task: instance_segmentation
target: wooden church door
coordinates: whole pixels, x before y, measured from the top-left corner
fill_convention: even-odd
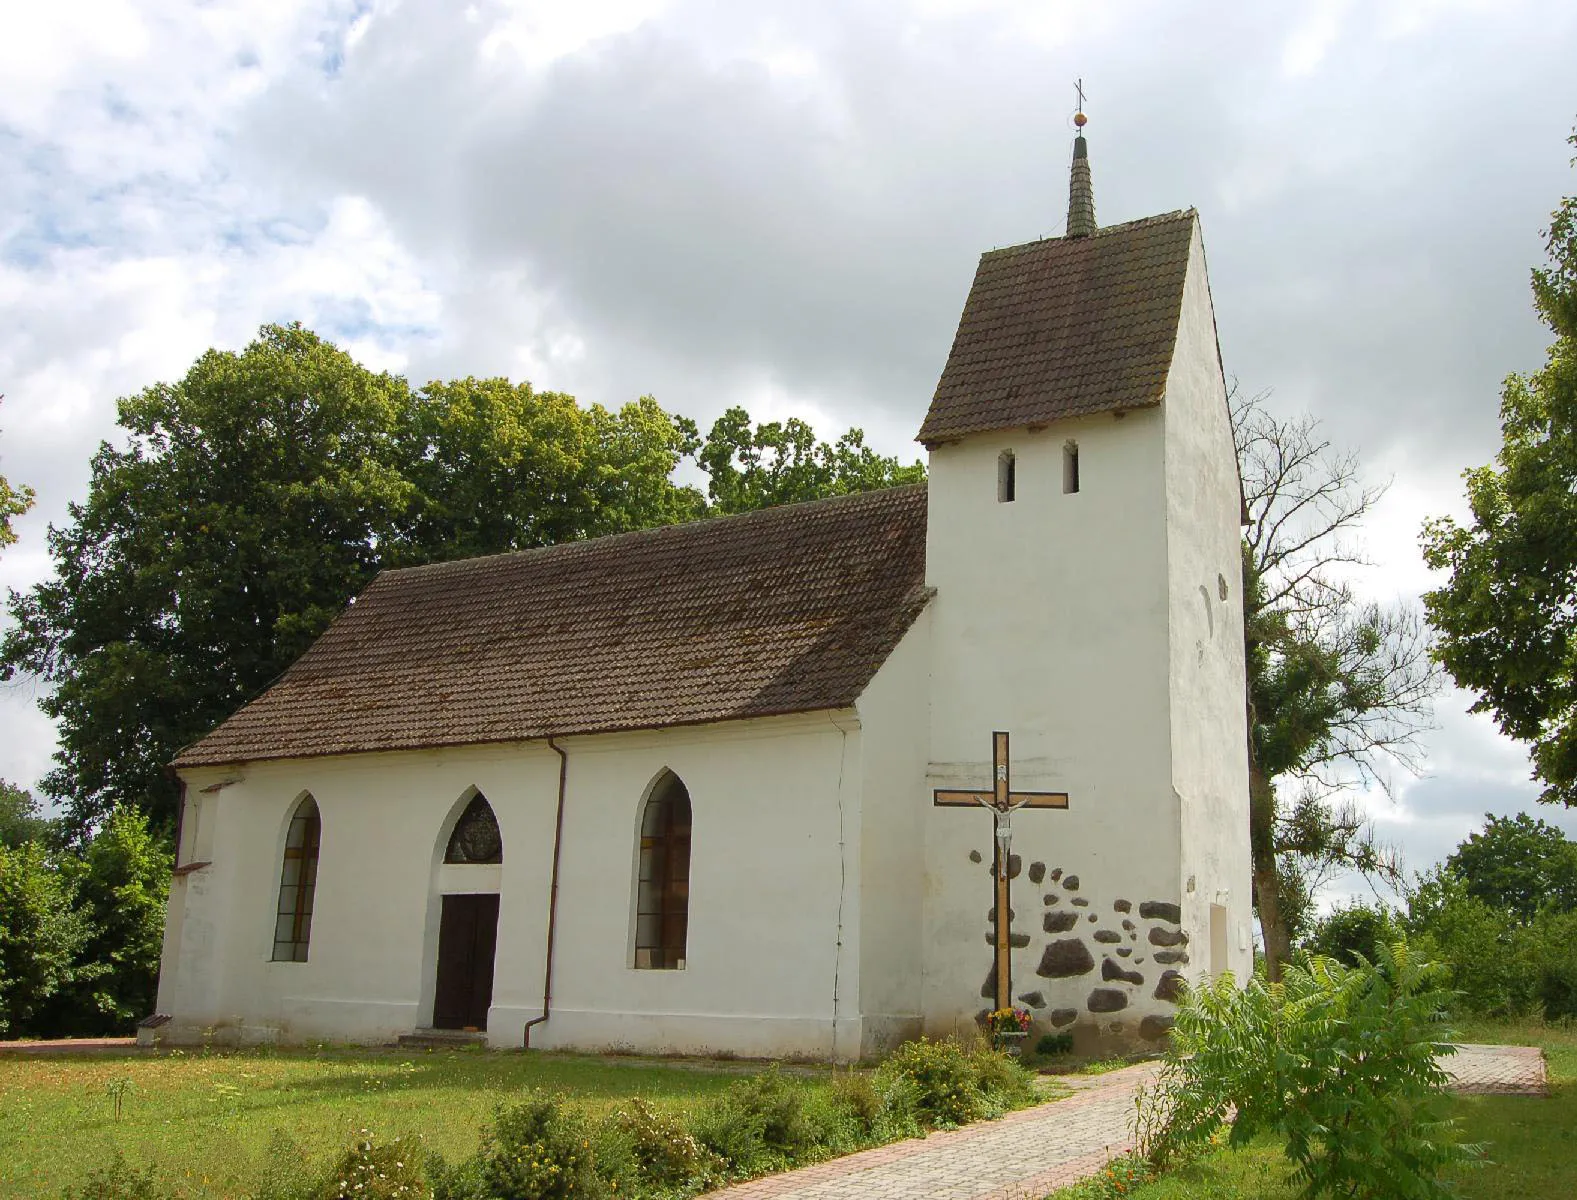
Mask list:
[[[437,961],[437,972],[433,1024],[435,1028],[485,1030],[492,993],[499,901],[499,894],[443,894]]]

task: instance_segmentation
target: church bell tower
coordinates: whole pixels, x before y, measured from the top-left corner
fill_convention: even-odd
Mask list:
[[[992,774],[992,733],[1011,733],[1013,788],[1068,797],[1067,809],[1015,813],[1012,824],[1010,921],[999,929],[991,884],[992,829],[984,814],[928,808],[924,1007],[933,1032],[999,1003],[1001,964],[1010,972],[1012,1001],[1052,1028],[1071,1027],[1080,1037],[1131,1042],[1164,1029],[1180,982],[1205,970],[1247,967],[1248,877],[1246,783],[1238,476],[1197,215],[1191,209],[1101,228],[1097,224],[1083,112],[1076,115],[1065,234],[982,254],[940,382],[917,438],[929,449],[927,584],[932,587],[929,781],[939,793],[978,786]],[[1224,940],[1226,948],[1210,962],[1202,951]]]

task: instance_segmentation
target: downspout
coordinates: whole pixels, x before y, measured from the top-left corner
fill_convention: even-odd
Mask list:
[[[559,873],[565,805],[567,770],[567,754],[549,735],[546,745],[560,756],[559,778],[550,881],[543,1002],[541,1015],[526,1022],[523,1031],[523,1048],[530,1049],[530,1034],[532,1027],[545,1022],[549,1019],[551,1007],[556,927],[556,912],[559,887]]]

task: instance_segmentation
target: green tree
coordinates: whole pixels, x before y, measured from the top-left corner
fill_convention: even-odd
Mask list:
[[[1484,831],[1470,835],[1446,860],[1445,869],[1461,879],[1467,892],[1493,909],[1509,912],[1518,922],[1529,923],[1546,906],[1562,912],[1577,909],[1577,847],[1558,828],[1524,813],[1502,818],[1487,813]]]
[[[40,815],[39,805],[29,791],[0,779],[0,847],[16,849],[30,842],[38,842],[46,846],[52,845],[55,837],[55,822]]]
[[[709,480],[708,491],[713,514],[727,515],[766,507],[923,481],[926,475],[922,462],[902,466],[896,457],[883,457],[865,445],[863,431],[851,428],[834,443],[819,443],[811,426],[798,419],[753,425],[746,410],[734,406],[717,419],[699,450],[698,459]]]
[[[73,891],[39,843],[32,842],[18,848],[0,847],[0,1034],[18,1035],[32,1032],[40,1012],[77,979],[79,954],[91,931],[87,919],[73,909]]]
[[[88,499],[70,508],[70,522],[48,534],[55,577],[9,600],[14,623],[0,643],[0,676],[29,671],[53,685],[39,706],[58,723],[61,746],[44,790],[66,801],[66,820],[79,839],[118,802],[136,806],[165,828],[174,824],[176,793],[164,767],[179,748],[217,723],[285,669],[378,569],[381,550],[412,501],[412,487],[400,469],[396,450],[409,395],[402,379],[367,371],[342,352],[300,327],[268,327],[240,353],[207,351],[180,382],[153,386],[118,403],[125,448],[104,444],[94,457]]]
[[[77,956],[81,966],[76,983],[65,989],[49,1017],[49,1033],[98,1035],[131,1032],[136,1021],[154,1011],[166,908],[173,857],[141,812],[123,805],[113,810],[80,857],[63,863],[73,880],[76,912],[87,922],[89,933]]]
[[[1512,374],[1504,381],[1500,410],[1503,443],[1494,463],[1464,473],[1472,521],[1464,526],[1446,516],[1427,522],[1422,538],[1427,564],[1450,572],[1447,583],[1424,596],[1429,618],[1439,632],[1437,655],[1457,684],[1477,694],[1472,711],[1491,713],[1504,734],[1530,744],[1534,776],[1544,784],[1541,801],[1577,806],[1577,197],[1566,197],[1553,214],[1547,234],[1548,265],[1533,272],[1534,309],[1554,336],[1543,367],[1530,374]]]
[[[1379,960],[1380,946],[1393,942],[1403,934],[1396,913],[1382,905],[1373,905],[1355,900],[1344,906],[1338,907],[1317,921],[1303,947],[1312,954],[1334,959],[1350,967],[1361,966],[1360,959],[1371,965]]]
[[[1391,764],[1411,767],[1416,738],[1427,726],[1438,681],[1419,614],[1402,603],[1389,606],[1358,600],[1348,579],[1364,561],[1351,538],[1385,489],[1362,484],[1356,455],[1336,452],[1311,418],[1281,421],[1268,412],[1261,397],[1233,398],[1233,422],[1249,523],[1244,536],[1244,591],[1250,775],[1250,830],[1254,892],[1272,980],[1278,978],[1320,880],[1333,869],[1349,869],[1395,881],[1400,871],[1395,856],[1376,841],[1355,805],[1331,799],[1355,781],[1387,784]]]
[[[0,476],[0,548],[13,544],[16,540],[16,535],[11,525],[11,518],[22,515],[32,507],[35,497],[34,492],[29,487],[10,484],[4,476]]]
[[[402,556],[408,559],[456,558],[530,548],[697,518],[705,508],[697,490],[676,486],[668,478],[696,440],[692,423],[669,416],[649,395],[614,412],[597,404],[583,409],[573,397],[499,379],[432,382],[415,395],[407,434],[406,475],[414,490],[413,504],[400,532]]]

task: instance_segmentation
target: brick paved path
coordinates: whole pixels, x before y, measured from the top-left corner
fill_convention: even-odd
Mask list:
[[[1153,1078],[1154,1064],[1141,1064],[1081,1082],[1074,1096],[988,1121],[870,1150],[814,1166],[756,1180],[713,1194],[719,1200],[854,1200],[1035,1200],[1089,1175],[1127,1147],[1129,1120],[1137,1087]]]
[[[1548,1095],[1546,1065],[1540,1048],[1520,1046],[1463,1044],[1458,1046],[1456,1054],[1446,1057],[1442,1064],[1452,1079],[1453,1090],[1465,1094],[1493,1094],[1543,1096]]]
[[[1153,1077],[1156,1064],[1143,1064],[1093,1078],[1067,1081],[1077,1089],[1072,1097],[984,1122],[874,1149],[810,1167],[756,1180],[712,1195],[721,1200],[1033,1200],[1091,1175],[1129,1147],[1129,1121],[1137,1089]],[[1537,1047],[1465,1045],[1444,1060],[1454,1090],[1469,1094],[1547,1095],[1544,1059]]]

